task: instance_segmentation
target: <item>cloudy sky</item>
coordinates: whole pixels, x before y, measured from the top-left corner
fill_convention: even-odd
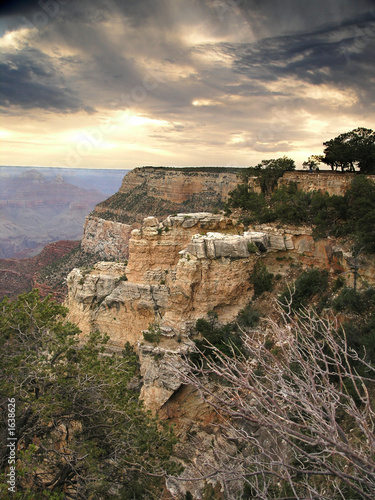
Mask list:
[[[0,2],[0,40],[2,56],[0,65],[1,107],[0,135],[2,142],[0,163],[4,165],[22,165],[125,168],[147,165],[254,165],[262,160],[286,155],[294,159],[298,167],[311,154],[320,154],[323,149],[322,142],[359,126],[375,128],[375,0],[79,0],[13,0]]]

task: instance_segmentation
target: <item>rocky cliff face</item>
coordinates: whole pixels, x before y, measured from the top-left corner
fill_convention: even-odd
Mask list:
[[[124,179],[120,192],[107,203],[102,203],[87,220],[82,245],[85,250],[98,253],[104,258],[120,261],[128,257],[128,264],[111,262],[97,264],[90,270],[74,270],[67,279],[69,293],[67,301],[71,320],[78,324],[86,336],[93,328],[109,333],[113,348],[121,348],[127,341],[137,347],[141,362],[144,384],[142,390],[142,397],[146,406],[156,412],[164,408],[181,383],[171,375],[171,366],[177,363],[180,355],[192,347],[190,339],[196,320],[207,315],[208,311],[214,311],[221,322],[232,321],[253,296],[253,289],[249,278],[255,263],[260,259],[274,275],[278,276],[280,290],[304,269],[315,267],[328,270],[332,275],[345,272],[347,283],[352,279],[351,268],[353,263],[349,247],[333,239],[313,240],[310,227],[279,227],[275,225],[258,225],[247,231],[233,218],[207,212],[182,212],[172,215],[170,208],[183,207],[188,203],[210,204],[213,199],[223,201],[238,182],[237,172],[197,172],[151,168],[146,168],[131,171]],[[279,184],[294,180],[303,190],[318,189],[341,195],[350,184],[349,177],[338,174],[294,172],[286,174]],[[360,274],[372,284],[375,278],[373,266],[364,264]],[[143,213],[162,213],[167,210],[169,215],[160,222],[156,216],[146,216],[140,225],[138,221]],[[156,344],[142,334],[153,325]],[[130,223],[119,220],[125,212]]]
[[[145,218],[141,226],[130,233],[128,263],[102,262],[87,270],[74,269],[67,278],[69,319],[79,325],[85,337],[92,329],[109,333],[112,349],[120,349],[127,341],[135,346],[139,356],[142,379],[141,397],[145,406],[161,418],[174,423],[179,442],[174,455],[185,468],[183,475],[187,478],[196,477],[196,481],[167,480],[166,486],[173,498],[183,498],[188,490],[197,498],[201,498],[206,483],[198,478],[211,472],[206,461],[214,463],[219,455],[212,450],[223,450],[228,457],[235,451],[230,439],[221,431],[219,418],[192,387],[184,385],[176,372],[183,370],[182,357],[192,350],[195,320],[207,316],[208,311],[215,311],[220,322],[234,321],[239,311],[253,298],[253,289],[249,278],[256,262],[260,259],[278,279],[275,292],[280,291],[304,269],[315,267],[328,270],[333,279],[337,273],[345,275],[348,284],[352,278],[351,267],[354,261],[347,245],[334,239],[313,240],[310,227],[279,227],[275,225],[260,225],[247,232],[234,218],[204,212],[171,214],[161,222],[154,216]],[[375,284],[375,264],[364,260],[359,273],[370,283]],[[270,298],[267,294],[258,304],[264,314],[270,313]],[[232,484],[237,495],[241,492],[242,484]],[[262,430],[248,429],[259,437]],[[230,463],[216,463],[220,466],[231,467]]]
[[[332,172],[330,171],[320,171],[311,173],[305,172],[292,171],[290,172],[285,172],[282,178],[279,179],[278,185],[281,186],[286,185],[291,182],[297,183],[297,188],[303,191],[317,191],[326,192],[330,195],[336,195],[343,196],[349,187],[356,174]]]
[[[289,227],[279,228],[274,225],[258,225],[251,231],[243,231],[243,227],[232,218],[208,213],[183,213],[167,217],[160,223],[156,217],[147,217],[141,227],[132,231],[129,243],[129,261],[127,267],[124,263],[104,262],[97,264],[90,270],[73,270],[67,278],[68,294],[67,305],[70,311],[69,319],[78,324],[84,335],[95,329],[109,333],[112,346],[119,348],[128,342],[138,347],[145,376],[142,395],[146,405],[155,412],[163,406],[179,385],[177,380],[170,387],[168,371],[160,360],[167,354],[176,356],[190,348],[192,334],[196,320],[207,315],[208,311],[215,311],[222,322],[232,321],[253,296],[253,289],[249,279],[256,261],[261,259],[270,271],[279,277],[280,287],[291,281],[296,272],[313,267],[328,270],[333,276],[337,273],[347,273],[347,282],[351,279],[351,253],[335,239],[314,240],[309,227]],[[374,266],[364,264],[360,274],[372,284],[375,280]],[[142,332],[147,330],[151,324],[157,334],[157,345],[145,340]]]
[[[128,193],[140,185],[144,185],[147,195],[160,199],[166,199],[173,203],[181,204],[190,198],[199,194],[214,193],[223,200],[226,200],[230,191],[234,189],[238,183],[237,173],[237,169],[210,169],[201,170],[200,168],[192,169],[177,168],[173,169],[165,168],[146,167],[135,169],[125,176],[121,187],[119,193]]]
[[[119,192],[96,206],[94,211],[86,219],[81,247],[89,253],[97,253],[106,259],[119,260],[127,259],[129,255],[129,242],[132,229],[139,228],[145,217],[152,215],[162,219],[173,213],[210,211],[221,209],[229,194],[241,180],[239,175],[240,169],[183,169],[144,167],[132,170],[124,178]],[[347,190],[354,175],[326,172],[311,173],[294,171],[285,173],[278,183],[279,187],[293,181],[303,191],[318,190],[331,194],[342,195]],[[252,189],[259,193],[260,189],[257,177],[251,177],[248,182]]]
[[[103,258],[116,260],[127,259],[129,254],[128,246],[131,230],[139,227],[145,217],[151,215],[163,218],[173,213],[194,211],[195,212],[211,210],[221,208],[223,203],[227,200],[229,192],[234,189],[238,182],[238,169],[189,169],[144,167],[132,170],[125,176],[119,192],[105,201],[97,205],[95,209],[86,220],[82,242],[82,247],[87,251],[93,253],[99,253]]]
[[[119,222],[106,220],[99,217],[88,216],[85,221],[83,237],[81,243],[82,249],[86,252],[100,255],[103,259],[122,260],[127,259],[129,254],[128,245],[132,230],[140,224],[123,224]]]
[[[254,296],[250,277],[256,262],[261,261],[274,276],[274,294],[280,292],[304,270],[312,268],[327,269],[332,283],[338,275],[345,276],[346,284],[352,285],[354,260],[350,250],[350,243],[330,238],[314,240],[311,227],[281,227],[276,224],[257,225],[246,231],[236,218],[204,211],[178,211],[189,203],[200,207],[206,194],[208,201],[218,198],[217,187],[229,182],[225,176],[209,177],[209,182],[204,181],[204,172],[198,184],[194,179],[158,169],[144,168],[127,175],[119,192],[108,205],[102,204],[86,222],[84,247],[105,257],[123,261],[128,255],[128,263],[102,262],[89,269],[72,271],[67,280],[69,292],[67,302],[71,320],[78,324],[84,335],[96,329],[109,334],[111,347],[119,350],[127,341],[136,347],[139,356],[143,383],[140,395],[147,409],[175,423],[179,439],[176,456],[184,464],[186,477],[193,477],[198,472],[210,472],[205,466],[205,457],[214,460],[212,449],[225,449],[230,453],[230,440],[220,432],[216,416],[191,387],[184,385],[176,373],[182,367],[181,358],[192,349],[195,322],[213,310],[221,323],[233,321]],[[337,173],[312,174],[300,172],[280,180],[279,184],[294,181],[303,189],[327,191],[331,194],[343,194],[351,181]],[[184,497],[188,488],[198,498],[202,497],[203,481],[187,482],[169,480],[166,485],[173,498]],[[372,261],[363,257],[358,274],[370,284],[375,284],[375,267]],[[271,296],[267,291],[256,304],[263,314],[272,314]],[[157,217],[169,208],[168,216]],[[135,215],[139,206],[141,211],[131,220],[126,218]]]

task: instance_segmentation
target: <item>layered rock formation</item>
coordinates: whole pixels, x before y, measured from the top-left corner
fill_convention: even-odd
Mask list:
[[[146,408],[175,423],[180,441],[175,455],[186,467],[186,477],[193,477],[197,470],[209,473],[204,467],[207,456],[213,461],[212,449],[226,449],[230,455],[230,440],[221,433],[219,425],[211,425],[217,418],[191,387],[184,385],[176,373],[183,370],[182,357],[193,349],[196,321],[212,311],[221,323],[232,322],[254,296],[250,277],[256,262],[261,261],[274,276],[275,295],[281,291],[305,269],[315,268],[328,270],[332,283],[338,275],[344,276],[347,285],[352,285],[354,268],[370,284],[375,284],[375,265],[369,259],[355,260],[351,253],[351,243],[329,238],[314,240],[311,227],[279,226],[275,224],[254,225],[248,232],[235,218],[204,211],[169,210],[166,218],[155,217],[168,208],[184,207],[184,203],[202,203],[202,193],[211,202],[210,193],[215,192],[214,186],[224,182],[224,176],[209,177],[211,183],[204,184],[202,172],[200,186],[206,186],[196,195],[192,191],[195,181],[183,175],[157,169],[146,168],[126,177],[118,197],[108,205],[102,204],[86,223],[85,238],[90,251],[98,251],[104,257],[122,261],[129,255],[128,264],[111,262],[97,264],[91,269],[73,271],[68,278],[69,295],[67,302],[71,320],[77,323],[85,335],[96,328],[109,334],[111,348],[120,349],[127,341],[135,346],[139,356],[143,383],[141,396]],[[343,194],[350,184],[348,177],[335,173],[313,174],[292,172],[287,181],[296,182],[302,189],[327,191],[331,194]],[[168,480],[167,487],[173,498],[183,498],[189,488],[200,499],[204,485],[202,481],[188,482]],[[270,296],[267,292],[256,302],[263,314],[273,314]],[[125,219],[138,209],[137,200],[142,209],[135,220]],[[131,212],[120,205],[124,200],[134,205]],[[140,215],[147,215],[140,224]],[[146,209],[154,204],[155,210]],[[146,197],[143,205],[141,195]]]
[[[135,346],[142,335],[142,330],[146,329],[165,313],[165,309],[168,302],[168,287],[161,285],[152,286],[142,283],[130,283],[126,281],[126,265],[109,262],[103,262],[95,265],[91,271],[84,272],[76,268],[70,273],[67,280],[69,292],[67,302],[69,309],[69,319],[77,324],[85,336],[91,331],[98,330],[105,332],[110,332],[110,345],[121,348],[127,341]]]
[[[128,193],[140,185],[144,185],[147,196],[151,196],[156,198],[169,200],[170,202],[179,204],[198,194],[214,193],[224,200],[228,198],[229,192],[235,188],[238,183],[238,169],[224,168],[223,169],[217,168],[206,169],[194,168],[190,169],[186,168],[166,168],[145,167],[135,169],[129,174],[125,176],[121,187],[119,193]]]
[[[112,347],[119,348],[128,342],[136,346],[141,357],[144,380],[142,395],[146,405],[154,411],[160,410],[179,385],[178,381],[169,384],[169,372],[162,360],[164,356],[175,359],[192,346],[190,339],[196,320],[207,315],[208,311],[214,311],[221,322],[233,321],[240,310],[250,301],[254,292],[249,278],[256,262],[259,258],[278,279],[283,287],[304,269],[314,267],[345,275],[348,285],[352,278],[353,263],[349,243],[344,245],[332,238],[314,240],[311,227],[280,227],[276,225],[257,225],[247,232],[235,219],[204,211],[184,212],[168,215],[161,223],[155,215],[174,207],[202,205],[224,200],[239,181],[236,171],[211,171],[186,169],[170,169],[146,167],[134,170],[126,175],[119,193],[99,206],[86,222],[83,248],[114,260],[123,261],[129,255],[128,265],[121,263],[101,263],[86,271],[74,270],[67,279],[69,293],[67,304],[70,310],[70,319],[78,324],[86,336],[93,328],[109,333]],[[306,172],[289,172],[279,181],[279,185],[293,180],[303,189],[327,191],[331,194],[341,194],[349,187],[351,176],[327,172],[310,174]],[[370,283],[374,282],[374,268],[365,261],[359,272]],[[145,339],[143,333],[151,327],[154,332],[157,345]],[[141,215],[147,211],[143,224],[139,223]]]
[[[279,227],[275,225],[258,225],[248,232],[234,219],[223,215],[201,212],[170,215],[161,222],[154,216],[145,218],[141,226],[130,233],[128,263],[102,262],[87,270],[74,269],[67,278],[69,293],[67,301],[70,320],[78,324],[85,336],[93,329],[109,333],[112,349],[120,349],[127,341],[135,346],[139,356],[142,379],[141,397],[146,408],[175,424],[179,441],[174,454],[185,468],[183,475],[188,481],[168,479],[166,486],[173,498],[183,498],[188,490],[197,498],[201,498],[206,483],[198,478],[209,473],[208,461],[229,469],[233,464],[217,462],[219,455],[212,450],[221,450],[224,456],[229,457],[236,451],[230,438],[221,431],[219,418],[192,387],[185,385],[177,374],[184,371],[182,358],[193,349],[192,338],[196,321],[214,310],[221,323],[233,321],[239,312],[253,298],[253,289],[249,278],[256,262],[260,260],[266,265],[268,270],[278,276],[279,290],[292,281],[304,269],[315,267],[328,270],[333,278],[338,273],[345,275],[348,284],[352,278],[353,258],[348,244],[330,238],[314,241],[310,227]],[[364,261],[359,272],[371,283],[375,284],[375,265]],[[239,494],[243,485],[232,483],[231,488]],[[262,429],[248,429],[259,437]],[[267,308],[266,299],[262,306]]]
[[[123,224],[119,222],[106,220],[99,217],[88,216],[85,221],[83,237],[81,243],[82,249],[87,252],[100,255],[104,259],[122,260],[128,258],[128,243],[130,238],[131,232],[138,224],[128,225],[130,224]]]
[[[115,348],[121,348],[127,341],[136,346],[141,356],[144,375],[144,385],[142,395],[146,405],[154,411],[159,410],[181,383],[175,381],[170,386],[168,371],[160,360],[166,355],[176,356],[192,346],[190,339],[196,320],[207,315],[208,311],[215,311],[221,322],[231,322],[252,297],[253,291],[249,277],[258,258],[275,274],[279,275],[280,283],[290,282],[295,271],[315,267],[328,270],[332,273],[346,273],[348,282],[351,278],[351,255],[349,250],[333,239],[314,240],[309,227],[289,227],[279,228],[274,225],[256,225],[253,231],[243,231],[243,227],[234,220],[220,214],[200,213],[180,214],[167,217],[160,223],[156,217],[147,217],[141,228],[132,231],[129,246],[130,253],[128,265],[123,263],[105,262],[97,264],[90,270],[73,270],[68,277],[67,282],[69,291],[67,305],[70,311],[70,320],[78,324],[84,335],[97,329],[110,335],[110,343]],[[374,266],[362,265],[361,275],[371,283],[375,281]],[[148,330],[151,324],[155,332],[156,345],[144,339],[143,332]]]
[[[125,176],[119,192],[98,205],[86,220],[82,242],[82,247],[86,252],[97,253],[106,259],[119,260],[127,259],[129,254],[128,245],[132,229],[139,228],[144,218],[151,215],[163,218],[174,213],[208,211],[220,209],[227,200],[229,194],[241,180],[240,172],[244,169],[223,168],[219,169],[196,169],[143,167],[132,170]],[[323,171],[312,173],[297,171],[283,173],[284,175],[278,182],[279,187],[292,182],[296,183],[299,189],[306,191],[317,190],[331,194],[342,195],[348,188],[355,174],[343,174]],[[252,177],[247,181],[253,190],[260,192],[258,177]]]
[[[99,253],[103,258],[119,260],[128,258],[128,246],[131,230],[138,227],[145,217],[152,215],[162,218],[174,213],[182,212],[210,210],[221,208],[223,203],[227,200],[229,192],[235,188],[239,180],[238,175],[239,169],[224,168],[220,169],[195,169],[143,167],[132,170],[125,176],[119,192],[105,201],[97,205],[95,209],[86,220],[82,242],[82,247],[87,251],[93,253]]]
[[[303,191],[317,191],[326,192],[330,195],[334,195],[343,196],[349,187],[356,174],[352,173],[342,173],[327,171],[320,171],[311,173],[298,171],[284,172],[283,177],[279,179],[278,184],[280,186],[286,185],[292,182],[297,183],[297,188]]]

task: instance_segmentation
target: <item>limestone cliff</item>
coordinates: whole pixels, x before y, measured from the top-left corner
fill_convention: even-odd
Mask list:
[[[69,292],[67,302],[70,320],[78,324],[85,337],[92,329],[109,333],[111,348],[118,349],[128,342],[135,346],[139,356],[142,379],[141,397],[147,409],[174,423],[179,442],[174,457],[185,467],[183,478],[196,477],[196,481],[167,480],[166,486],[173,498],[183,498],[188,490],[194,494],[194,498],[201,498],[205,484],[199,478],[211,470],[206,463],[216,463],[217,456],[212,450],[223,450],[228,457],[233,452],[231,439],[222,432],[217,416],[192,387],[184,385],[176,372],[183,369],[181,358],[193,348],[192,337],[196,320],[206,316],[209,311],[215,311],[220,322],[233,321],[238,313],[253,297],[253,289],[249,278],[256,262],[260,259],[278,279],[275,292],[280,291],[304,269],[315,267],[328,270],[333,280],[339,272],[350,283],[353,262],[349,244],[330,238],[314,241],[310,227],[279,227],[275,225],[260,225],[247,232],[235,218],[203,212],[171,214],[160,223],[156,217],[147,217],[139,228],[132,231],[129,243],[129,263],[102,262],[89,269],[74,269],[69,275],[67,281]],[[363,259],[360,275],[371,284],[375,284],[375,265]],[[270,313],[270,296],[257,303],[265,314]],[[230,486],[241,491],[241,484]],[[258,436],[261,430],[249,429]],[[217,464],[229,468],[231,463]]]
[[[119,193],[128,193],[140,185],[144,185],[147,196],[151,196],[160,199],[165,199],[171,202],[180,204],[193,197],[199,194],[214,193],[222,199],[227,199],[229,192],[235,188],[238,182],[238,169],[224,168],[190,168],[165,168],[146,167],[134,169],[129,176],[125,176],[121,187]]]
[[[234,219],[221,214],[199,213],[181,214],[168,217],[161,222],[155,217],[147,217],[140,228],[132,231],[129,243],[129,261],[127,267],[125,263],[104,262],[97,264],[90,270],[73,270],[67,278],[68,294],[67,305],[70,311],[70,319],[82,329],[84,335],[95,329],[109,333],[111,346],[121,348],[127,341],[138,347],[146,374],[142,394],[147,406],[155,411],[162,407],[180,383],[175,381],[172,388],[164,383],[168,376],[155,375],[164,369],[155,348],[176,353],[186,351],[191,344],[190,337],[197,319],[206,316],[208,311],[215,311],[222,322],[232,321],[253,296],[253,289],[249,279],[256,261],[261,259],[270,271],[278,276],[280,287],[291,281],[298,271],[314,267],[328,270],[333,276],[337,273],[346,273],[347,283],[351,278],[352,258],[348,247],[333,238],[314,240],[309,227],[278,227],[274,225],[256,225],[252,231],[244,231],[243,226]],[[159,335],[157,347],[144,340],[142,332],[148,329],[153,324]],[[375,281],[374,266],[364,264],[360,271],[362,277],[370,283]]]
[[[286,185],[291,182],[296,183],[298,188],[303,191],[316,191],[327,192],[330,196],[334,195],[343,196],[349,187],[356,174],[346,173],[342,173],[327,171],[320,171],[311,173],[299,171],[284,172],[283,177],[279,179],[278,184],[280,186]]]
[[[228,198],[228,193],[235,188],[239,180],[238,173],[241,169],[225,168],[178,168],[145,167],[132,170],[124,177],[122,185],[118,193],[98,205],[86,220],[82,242],[82,247],[86,252],[99,253],[103,258],[117,260],[128,259],[128,246],[131,230],[138,227],[145,217],[151,215],[163,218],[173,213],[219,209]]]
[[[227,200],[229,192],[235,188],[238,183],[238,172],[242,169],[222,168],[191,168],[142,167],[132,170],[125,176],[119,192],[105,201],[97,205],[92,215],[110,220],[114,220],[126,223],[141,222],[144,217],[151,215],[163,217],[176,212],[210,210]]]
[[[180,168],[144,167],[132,170],[124,178],[119,192],[97,205],[95,209],[86,219],[82,241],[82,247],[85,251],[98,254],[105,259],[114,260],[126,260],[130,252],[128,246],[132,229],[139,228],[144,218],[151,215],[162,218],[174,213],[183,212],[218,211],[227,200],[229,194],[241,180],[240,172],[245,169],[221,168]],[[277,183],[279,187],[290,182],[296,183],[299,189],[306,191],[316,190],[342,196],[349,186],[354,174],[343,174],[324,171],[312,173],[297,171],[284,173]],[[252,189],[260,192],[258,177],[250,177],[248,181]]]
[[[88,216],[85,221],[83,237],[81,243],[82,248],[85,252],[99,254],[103,259],[114,260],[125,260],[128,256],[128,244],[132,229],[139,226],[138,224],[129,225],[114,221],[105,220],[99,217]]]

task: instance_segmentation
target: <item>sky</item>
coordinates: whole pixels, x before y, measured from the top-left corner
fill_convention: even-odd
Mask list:
[[[323,142],[358,127],[375,128],[375,0],[79,0],[13,0],[0,3],[0,42],[1,50],[0,75],[0,135],[1,143],[0,164],[94,168],[132,168],[146,165],[185,166],[254,166],[262,160],[287,156],[294,159],[298,168],[312,154],[322,154]]]

